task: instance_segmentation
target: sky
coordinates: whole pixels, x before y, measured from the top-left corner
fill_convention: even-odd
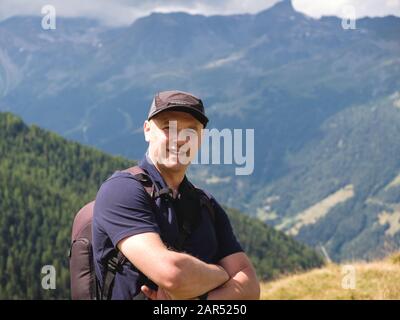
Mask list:
[[[256,13],[272,6],[281,0],[0,0],[0,20],[16,15],[43,15],[41,11],[42,7],[49,4],[54,6],[57,16],[70,17],[82,17],[95,18],[107,25],[118,26],[131,24],[137,18],[148,15],[152,12],[166,12],[181,11],[193,14],[213,15],[218,14],[224,15],[246,13]],[[315,18],[328,15],[333,15],[343,17],[352,9],[357,18],[391,15],[400,16],[400,0],[292,0],[293,5],[296,10]]]

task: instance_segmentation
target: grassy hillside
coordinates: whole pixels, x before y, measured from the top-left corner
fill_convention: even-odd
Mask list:
[[[116,170],[131,166],[134,162],[118,157],[113,157],[94,149],[64,139],[57,135],[34,126],[27,127],[20,118],[8,113],[0,113],[0,274],[0,299],[41,299],[45,298],[58,299],[65,299],[69,297],[69,278],[67,253],[69,248],[71,226],[75,213],[86,203],[94,198],[101,183]],[[253,218],[246,217],[237,211],[228,209],[234,227],[242,244],[255,264],[261,278],[271,278],[283,273],[312,268],[321,265],[321,260],[315,252],[281,233],[276,231]],[[41,285],[41,268],[45,265],[52,265],[56,268],[57,280],[55,290],[42,290]]]
[[[264,282],[262,285],[262,291],[261,298],[266,300],[273,299],[308,299],[343,299],[347,300],[352,299],[360,300],[365,299],[400,299],[400,252],[383,260],[379,260],[368,263],[348,263],[354,267],[355,281],[355,286],[353,290],[347,277],[351,276],[352,271],[344,265],[330,264],[323,268],[314,270],[304,273],[286,277],[270,282]],[[343,282],[345,288],[341,287]]]

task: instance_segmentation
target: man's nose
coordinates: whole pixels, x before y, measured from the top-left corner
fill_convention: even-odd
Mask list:
[[[176,140],[176,145],[178,149],[183,146],[186,142],[183,140],[184,141],[180,140]]]
[[[182,131],[179,131],[178,129],[177,134],[178,135],[169,136],[169,140],[173,142],[176,142],[180,146],[188,142],[189,142],[190,138],[187,134],[183,134],[186,132]]]

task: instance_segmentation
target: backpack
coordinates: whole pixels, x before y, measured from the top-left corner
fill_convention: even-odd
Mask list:
[[[74,300],[106,300],[111,299],[114,279],[117,272],[121,270],[122,266],[127,260],[120,251],[114,250],[106,260],[104,279],[102,284],[100,284],[95,274],[92,244],[92,228],[93,210],[95,201],[92,201],[80,209],[74,219],[72,230],[70,252],[69,250],[70,268],[71,298]],[[135,166],[122,171],[123,172],[128,172],[138,181],[142,184],[145,190],[154,201],[153,205],[156,207],[155,201],[158,197],[162,197],[170,194],[171,190],[168,188],[157,190],[149,175],[139,166]],[[189,218],[183,221],[182,228],[179,235],[177,244],[174,249],[181,251],[186,240],[190,235],[193,228],[193,219]],[[213,205],[208,194],[192,185],[200,196],[200,206],[206,206],[212,220],[213,224],[215,220],[215,213]],[[133,299],[140,300],[147,298],[141,293]]]

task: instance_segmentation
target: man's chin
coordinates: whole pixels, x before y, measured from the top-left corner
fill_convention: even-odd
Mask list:
[[[180,171],[186,169],[187,167],[190,163],[184,164],[186,163],[182,163],[177,157],[172,157],[170,158],[162,160],[164,161],[159,162],[161,166],[162,165],[165,168],[172,171]]]

